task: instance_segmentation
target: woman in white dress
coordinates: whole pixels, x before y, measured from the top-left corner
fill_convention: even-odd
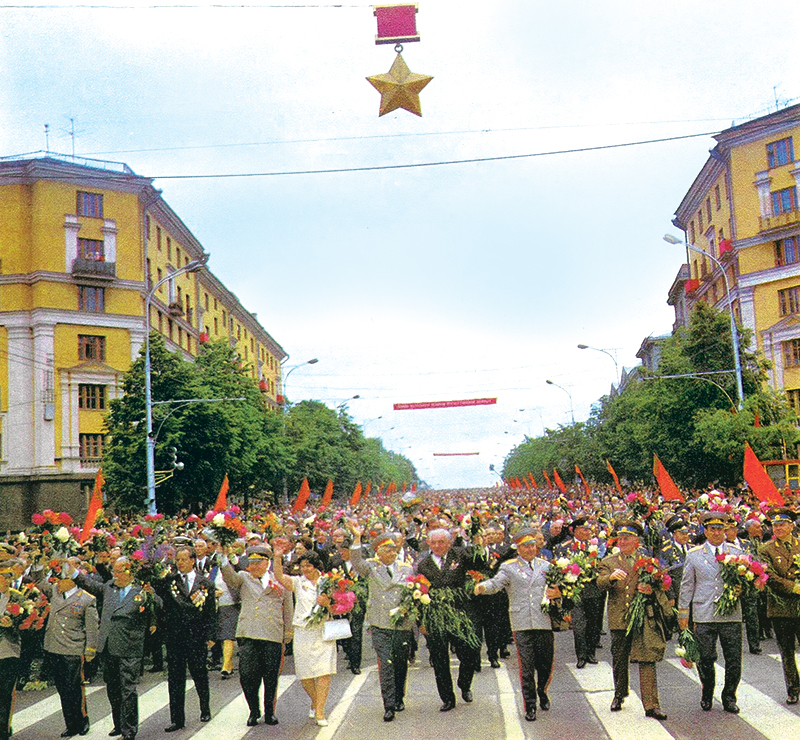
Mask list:
[[[326,726],[325,707],[329,690],[331,675],[336,673],[336,642],[323,640],[323,625],[308,626],[306,619],[317,605],[328,608],[329,598],[318,593],[318,585],[322,569],[322,562],[318,554],[311,552],[304,553],[298,560],[301,576],[288,576],[283,571],[281,556],[289,550],[285,544],[275,541],[274,546],[274,576],[284,587],[295,594],[294,629],[294,654],[295,672],[312,703],[310,717],[315,718],[318,726]]]

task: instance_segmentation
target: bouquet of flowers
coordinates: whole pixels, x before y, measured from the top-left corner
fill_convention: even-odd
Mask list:
[[[239,517],[241,511],[239,507],[234,505],[227,510],[220,512],[210,511],[205,515],[205,520],[214,537],[221,545],[226,546],[230,545],[237,539],[246,535],[247,531],[246,527]]]
[[[426,595],[430,601],[426,604],[420,596],[420,625],[427,633],[438,634],[449,634],[461,640],[474,648],[480,648],[480,642],[475,632],[471,621],[465,612],[456,607],[464,598],[464,590],[445,587],[431,590]]]
[[[327,606],[317,604],[306,619],[306,623],[310,626],[315,626],[324,622],[332,615],[336,618],[351,612],[357,601],[357,596],[354,590],[354,581],[337,569],[321,575],[317,585],[318,595],[327,597]]]
[[[672,578],[656,558],[644,557],[637,560],[634,567],[638,577],[638,583],[649,586],[654,589],[659,588],[666,591],[672,583]],[[626,618],[628,623],[626,635],[633,634],[637,635],[643,632],[646,613],[648,606],[652,606],[653,600],[652,594],[646,594],[637,590],[636,594],[626,614]]]
[[[395,628],[408,620],[420,622],[422,618],[422,608],[429,605],[432,601],[429,592],[430,583],[426,577],[420,574],[415,576],[408,576],[400,600],[400,604],[391,611],[391,623]]]
[[[562,595],[562,612],[571,611],[572,607],[579,600],[584,587],[591,577],[578,561],[571,558],[563,557],[551,561],[551,567],[545,572],[546,588],[558,588]],[[541,603],[541,608],[544,613],[549,613],[552,603],[545,593]]]
[[[28,530],[28,538],[32,544],[40,550],[46,557],[54,550],[62,551],[67,550],[65,546],[71,536],[68,528],[73,522],[72,517],[66,512],[55,512],[47,508],[43,513],[36,513],[32,515],[32,525]]]
[[[32,584],[25,584],[20,590],[9,588],[8,593],[9,599],[0,620],[0,628],[8,634],[11,639],[17,639],[19,631],[28,630],[41,630],[51,607],[46,597]]]
[[[755,590],[763,590],[768,579],[768,575],[762,563],[755,559],[750,555],[735,555],[727,553],[721,553],[715,558],[720,564],[723,583],[723,592],[716,601],[715,613],[720,616],[730,615],[735,609],[738,602],[742,595],[751,593]]]
[[[465,584],[464,589],[468,596],[474,596],[475,590],[475,586],[482,581],[486,580],[486,576],[481,572],[474,570],[468,570],[467,573],[468,579]]]
[[[687,668],[691,669],[695,663],[698,663],[700,659],[700,652],[693,633],[688,629],[683,629],[678,636],[678,645],[675,649],[676,656],[680,658],[682,665]]]

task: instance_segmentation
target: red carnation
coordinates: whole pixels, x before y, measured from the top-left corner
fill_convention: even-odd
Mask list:
[[[58,517],[58,523],[65,525],[70,525],[73,521],[72,517],[66,512],[61,512]]]
[[[15,617],[19,615],[21,611],[19,604],[12,602],[7,605],[6,610],[8,613]]]
[[[44,515],[39,513],[35,513],[32,517],[33,524],[37,525],[41,525],[45,523],[46,519]]]

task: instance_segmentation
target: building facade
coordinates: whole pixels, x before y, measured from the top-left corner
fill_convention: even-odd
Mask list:
[[[155,283],[205,255],[202,246],[164,200],[150,179],[136,175],[125,164],[51,155],[0,159],[0,528],[30,521],[31,512],[49,508],[80,513],[85,509],[105,443],[105,414],[110,400],[121,395],[122,376],[138,355],[145,339],[145,299]],[[202,342],[226,338],[276,411],[280,408],[281,362],[287,354],[241,303],[205,266],[197,272],[178,275],[157,289],[150,304],[150,329],[162,333],[169,348],[189,359],[197,354]]]
[[[798,205],[800,162],[795,159],[794,144],[800,145],[800,104],[730,128],[715,136],[717,143],[677,210],[673,223],[685,233],[686,240],[703,251],[687,251],[687,265],[683,265],[670,289],[668,303],[675,307],[675,326],[684,326],[696,301],[704,301],[725,312],[731,307],[741,323],[753,331],[754,347],[773,363],[768,383],[775,389],[785,391],[796,410],[800,413],[800,209]],[[707,255],[713,256],[720,264],[715,264]],[[731,292],[726,292],[725,275]]]

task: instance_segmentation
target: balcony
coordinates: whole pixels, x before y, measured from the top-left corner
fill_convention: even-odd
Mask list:
[[[795,210],[774,216],[760,217],[760,230],[763,232],[782,228],[794,224],[800,223],[800,210]]]
[[[84,258],[75,258],[72,264],[72,276],[82,278],[90,278],[110,281],[116,279],[116,263]]]
[[[183,316],[184,313],[182,305],[180,302],[171,302],[168,306],[168,311],[169,315],[177,318]]]

